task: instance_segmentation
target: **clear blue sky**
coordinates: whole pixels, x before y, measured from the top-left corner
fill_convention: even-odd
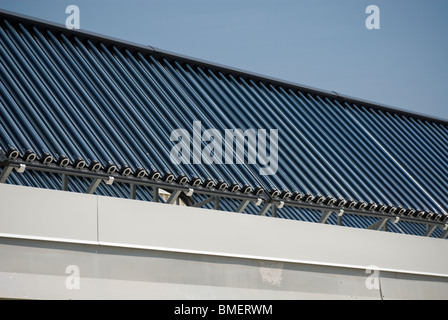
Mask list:
[[[98,33],[238,68],[330,91],[336,91],[340,93],[448,120],[448,1],[444,0],[290,0],[68,0],[0,0],[0,8],[59,23],[64,25],[67,15],[64,8],[72,4],[80,8],[81,29]],[[366,7],[372,3],[380,8],[380,30],[369,30],[365,27]]]

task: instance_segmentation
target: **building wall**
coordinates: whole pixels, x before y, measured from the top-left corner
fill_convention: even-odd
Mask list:
[[[448,299],[448,249],[446,240],[265,217],[147,202],[0,184],[0,298],[56,299],[298,299],[386,299],[409,298],[424,299]]]

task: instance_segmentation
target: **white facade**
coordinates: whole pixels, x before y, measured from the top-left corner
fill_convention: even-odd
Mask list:
[[[448,241],[439,239],[250,215],[148,202],[0,184],[0,298],[56,299],[367,299],[448,299]]]

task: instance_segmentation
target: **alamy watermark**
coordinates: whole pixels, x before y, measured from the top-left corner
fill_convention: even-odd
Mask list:
[[[170,159],[173,164],[204,164],[208,165],[213,164],[224,165],[243,164],[257,164],[260,166],[259,175],[275,175],[278,169],[278,129],[270,129],[268,135],[268,130],[264,129],[248,129],[244,131],[241,129],[225,129],[223,133],[216,129],[207,129],[202,132],[202,125],[200,121],[194,121],[192,134],[186,130],[181,128],[173,130],[170,136],[170,140],[175,143],[170,152]],[[245,155],[247,155],[247,162],[245,162]],[[268,152],[268,141],[269,143],[269,155]]]
[[[367,289],[372,290],[379,290],[380,288],[380,268],[374,265],[369,265],[371,266],[368,266],[365,272],[370,275],[366,278],[365,283],[365,285]]]
[[[65,24],[67,29],[80,29],[80,10],[78,6],[74,5],[70,5],[66,7],[66,9],[65,13],[70,15],[66,18]]]
[[[365,19],[365,25],[367,29],[371,30],[376,29],[380,29],[380,8],[376,5],[370,5],[365,8],[365,13],[370,15]],[[74,5],[70,5],[66,7],[65,13],[70,15],[66,19],[65,24],[67,29],[80,29],[80,10],[78,6]]]
[[[380,29],[380,10],[378,6],[376,5],[368,5],[370,6],[366,7],[365,13],[370,15],[366,18],[365,24],[366,28],[370,30],[376,29]]]
[[[79,290],[80,288],[80,269],[78,266],[74,265],[70,265],[66,267],[65,273],[69,275],[66,278],[65,285],[68,290]]]

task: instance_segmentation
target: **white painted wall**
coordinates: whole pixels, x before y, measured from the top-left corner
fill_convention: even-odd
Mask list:
[[[113,298],[186,299],[190,298],[211,299],[230,299],[369,298],[448,298],[448,240],[312,223],[155,203],[0,184],[0,297],[57,298]],[[64,284],[68,276],[65,272],[68,264],[80,267],[82,288],[78,290],[68,290]],[[377,278],[380,288],[368,288],[367,281],[374,280],[372,274],[366,271],[372,265],[378,267]]]

